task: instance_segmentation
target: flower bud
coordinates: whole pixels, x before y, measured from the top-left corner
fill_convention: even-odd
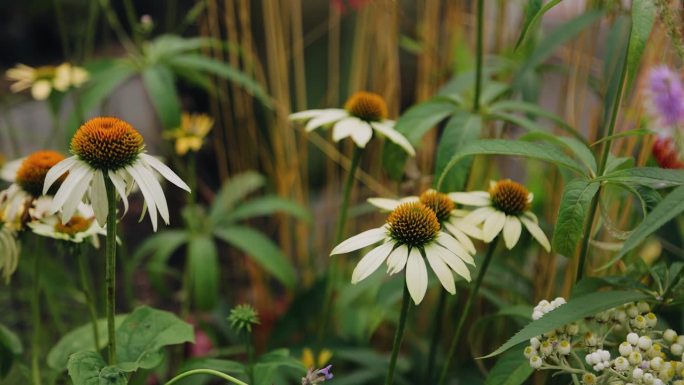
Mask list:
[[[627,357],[633,350],[633,348],[631,344],[625,341],[626,342],[622,342],[619,346],[619,352],[622,356]]]
[[[629,361],[625,358],[623,357],[619,357],[615,359],[614,364],[615,369],[620,372],[625,371],[630,367]]]
[[[637,365],[637,364],[641,363],[642,359],[642,354],[637,351],[633,351],[628,357],[629,362],[633,365]]]
[[[531,346],[527,346],[524,350],[524,354],[525,358],[529,358],[528,359],[537,354],[537,351]]]
[[[642,379],[644,374],[642,369],[638,368],[634,368],[633,372],[632,373],[632,377],[637,380]]]
[[[643,301],[639,301],[637,304],[637,307],[640,313],[646,313],[650,311],[650,306],[647,302]]]
[[[639,339],[637,344],[640,349],[644,350],[648,350],[652,345],[652,340],[647,336],[641,336]]]
[[[593,385],[597,383],[597,378],[594,374],[590,373],[586,373],[582,376],[582,380],[584,384],[589,385]]]
[[[659,371],[663,366],[664,361],[663,359],[659,357],[654,357],[656,358],[651,359],[649,364],[651,369],[655,371]]]
[[[587,332],[584,337],[584,342],[587,347],[593,347],[597,345],[597,340],[596,336],[592,333],[591,332]]]
[[[632,345],[637,345],[639,338],[638,334],[632,332],[627,335],[626,340],[628,342]]]
[[[651,373],[645,373],[643,376],[643,382],[648,385],[652,385],[654,381],[655,378],[654,377]]]
[[[558,352],[562,355],[566,355],[570,354],[572,347],[569,341],[565,340],[561,340],[558,346]]]
[[[542,366],[543,362],[541,358],[537,355],[533,355],[535,356],[530,357],[529,361],[530,365],[533,369],[538,369]]]
[[[639,315],[639,311],[637,307],[633,305],[629,305],[625,310],[627,315],[631,318],[633,318]]]
[[[645,329],[647,325],[647,322],[645,317],[641,315],[638,315],[632,319],[632,326],[637,329]]]
[[[684,335],[681,335],[677,337],[677,343],[684,346]]]
[[[657,318],[655,314],[651,312],[650,312],[645,315],[646,320],[646,323],[647,327],[652,328],[656,326],[657,322]]]
[[[530,342],[530,346],[534,349],[538,349],[540,345],[540,340],[536,337],[532,337],[534,338],[531,338],[529,342]]]
[[[553,352],[553,346],[549,341],[545,341],[541,343],[539,350],[542,356],[547,356],[552,354]]]
[[[579,325],[575,323],[571,323],[571,324],[566,325],[566,333],[571,336],[577,335],[579,331]]]
[[[677,356],[681,356],[684,352],[684,347],[681,345],[677,343],[675,343],[670,346],[670,350],[673,355]]]
[[[675,341],[677,338],[678,337],[676,332],[672,329],[666,329],[663,334],[663,339],[666,341],[671,343]]]

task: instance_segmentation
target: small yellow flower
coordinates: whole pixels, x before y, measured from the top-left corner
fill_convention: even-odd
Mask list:
[[[50,95],[53,88],[61,92],[65,92],[70,88],[79,88],[89,77],[88,71],[80,67],[74,66],[69,63],[64,63],[56,67],[52,66],[43,66],[35,68],[22,64],[18,64],[13,68],[6,71],[6,77],[15,82],[9,87],[12,92],[17,93],[27,89],[31,89],[31,95],[36,100],[46,100]]]
[[[332,357],[332,351],[326,349],[322,349],[319,353],[316,360],[314,357],[313,350],[307,347],[303,349],[302,354],[301,361],[306,368],[316,368],[323,367],[329,362]]]
[[[165,134],[165,139],[175,140],[175,149],[177,154],[181,156],[185,155],[190,151],[197,152],[201,149],[204,139],[212,129],[214,124],[214,119],[206,114],[193,114],[183,113],[181,119],[181,126]]]

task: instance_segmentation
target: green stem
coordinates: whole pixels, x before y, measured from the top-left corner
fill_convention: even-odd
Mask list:
[[[41,294],[40,285],[40,258],[42,250],[36,248],[36,252],[34,256],[34,275],[33,292],[32,305],[33,331],[31,362],[31,371],[33,383],[35,385],[41,385],[41,375],[39,355],[40,355],[40,338],[42,326],[40,310],[40,298]]]
[[[479,112],[480,106],[480,97],[482,85],[483,48],[483,37],[484,15],[484,0],[478,0],[477,7],[477,25],[476,48],[476,76],[474,96],[473,107],[474,112]]]
[[[499,240],[498,236],[490,244],[473,286],[469,294],[464,308],[460,316],[443,368],[442,368],[438,384],[443,385],[446,379],[449,368],[459,342],[462,329],[472,307],[474,298],[476,297],[483,279],[485,275]]]
[[[110,366],[116,364],[115,316],[115,287],[116,281],[115,277],[116,273],[116,193],[114,185],[108,176],[104,176],[107,195],[108,206],[106,248],[106,272],[105,276],[106,290],[106,308],[108,339],[108,362]]]
[[[171,385],[184,378],[187,377],[198,374],[206,374],[215,376],[221,378],[234,384],[241,385],[249,385],[242,381],[241,381],[236,378],[221,372],[215,370],[209,369],[195,369],[180,374],[176,376],[164,385]]]
[[[137,47],[131,40],[122,27],[120,23],[116,14],[112,8],[109,0],[99,0],[100,5],[107,20],[110,26],[117,36],[121,44],[131,53],[137,53]]]
[[[437,306],[437,311],[433,323],[433,334],[432,336],[424,380],[425,385],[431,383],[432,379],[432,373],[434,372],[436,352],[441,339],[441,335],[442,327],[441,327],[444,311],[446,304],[446,290],[440,290],[440,295]]]
[[[385,385],[390,385],[393,383],[393,379],[396,363],[402,340],[406,322],[407,315],[410,304],[410,295],[409,295],[407,283],[405,283],[404,286],[399,323],[395,334],[391,356],[386,379]]]
[[[336,245],[341,242],[343,237],[344,237],[350,196],[352,188],[354,184],[356,170],[359,164],[363,149],[355,146],[348,175],[344,186],[343,195],[343,199],[339,215],[334,243]]]
[[[139,31],[139,23],[138,19],[136,15],[135,9],[131,1],[132,0],[125,0],[123,1],[126,14],[133,38],[135,44],[138,49],[140,48],[142,43],[141,38]]]
[[[99,333],[97,321],[97,314],[93,295],[90,284],[88,279],[86,261],[87,256],[82,251],[78,257],[78,265],[81,284],[89,314],[89,316],[92,327],[94,346],[94,351],[99,351],[100,349]]]
[[[252,345],[251,334],[250,332],[245,332],[245,347],[247,355],[247,372],[250,383],[254,383],[254,350]]]
[[[599,189],[593,197],[590,206],[589,212],[584,224],[583,241],[580,252],[578,262],[575,282],[578,282],[583,276],[586,259],[589,249],[589,245],[591,236],[591,232],[599,202],[599,199],[602,189],[599,183]],[[627,69],[627,62],[626,58],[629,52],[627,48],[623,62],[614,105],[611,106],[612,110],[604,138],[611,138],[614,132],[618,114],[620,107]],[[603,176],[610,151],[612,139],[608,139],[603,142],[601,152],[601,157],[598,166],[598,176]]]

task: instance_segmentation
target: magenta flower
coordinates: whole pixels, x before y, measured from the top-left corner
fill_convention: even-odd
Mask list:
[[[669,128],[684,123],[684,87],[678,73],[672,70],[665,65],[661,65],[650,70],[649,77],[649,86],[650,106],[653,114],[656,115],[662,125]]]

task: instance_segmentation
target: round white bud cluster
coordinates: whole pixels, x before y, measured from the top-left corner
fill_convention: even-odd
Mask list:
[[[541,318],[541,317],[562,305],[566,303],[566,300],[562,297],[558,297],[550,302],[547,300],[541,300],[538,305],[534,307],[532,315],[532,320],[537,320]]]
[[[598,349],[592,353],[590,353],[585,356],[585,360],[587,364],[592,365],[592,367],[595,371],[599,372],[611,366],[610,353],[608,350]]]

